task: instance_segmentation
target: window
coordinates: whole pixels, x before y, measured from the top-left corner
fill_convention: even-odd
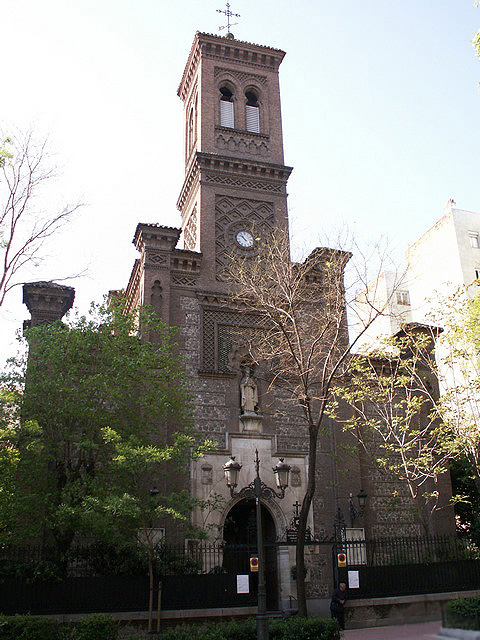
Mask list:
[[[221,97],[220,100],[220,125],[224,127],[234,128],[234,110],[233,93],[228,87],[224,86],[220,88]]]
[[[475,232],[469,232],[469,239],[470,247],[473,248],[478,248],[480,247],[479,240],[479,234]]]
[[[258,100],[258,96],[252,91],[247,91],[245,94],[247,100],[246,103],[246,127],[247,131],[256,133],[260,133],[259,107]]]
[[[396,292],[396,296],[397,304],[404,305],[408,305],[410,304],[408,291],[400,290]]]

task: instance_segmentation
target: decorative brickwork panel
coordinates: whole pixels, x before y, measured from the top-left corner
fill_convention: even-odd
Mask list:
[[[185,358],[186,372],[191,381],[196,376],[200,365],[200,306],[198,301],[195,297],[182,296],[180,299],[180,308],[185,314],[185,319],[184,324],[179,328],[179,333],[183,343],[183,348],[180,354]]]
[[[266,140],[243,134],[229,133],[222,131],[217,134],[215,140],[215,147],[222,151],[226,150],[254,156],[260,156],[266,158],[270,157],[270,149]],[[251,184],[254,184],[253,181],[247,181]],[[262,184],[257,182],[257,186]]]
[[[274,224],[274,207],[272,202],[254,200],[243,198],[236,198],[225,196],[217,196],[215,204],[216,217],[215,232],[216,267],[218,280],[222,279],[221,275],[227,263],[227,256],[235,246],[235,236],[238,231],[247,228],[254,229],[255,233],[261,235],[271,231]]]
[[[184,248],[190,250],[195,250],[197,242],[197,207],[195,206],[192,211],[184,228]]]
[[[264,191],[270,193],[284,193],[285,188],[284,184],[275,183],[238,177],[234,177],[225,175],[220,175],[206,174],[203,179],[205,183],[234,187],[240,189],[244,189],[258,191]]]
[[[258,325],[258,317],[254,314],[242,314],[239,316],[238,312],[220,309],[204,309],[203,316],[202,364],[203,369],[209,371],[229,371],[229,358],[232,352],[235,339],[238,334],[239,329],[255,329]]]
[[[267,80],[266,76],[262,76],[254,74],[242,72],[230,69],[227,69],[219,67],[215,67],[214,74],[216,78],[227,75],[229,75],[233,77],[237,80],[243,85],[250,84],[259,84],[263,86],[267,84]]]
[[[173,273],[171,280],[173,285],[185,287],[191,287],[195,286],[198,280],[198,276],[186,274],[177,274]]]
[[[151,265],[163,267],[163,266],[167,266],[167,256],[164,254],[159,254],[147,252],[145,261],[146,265]]]

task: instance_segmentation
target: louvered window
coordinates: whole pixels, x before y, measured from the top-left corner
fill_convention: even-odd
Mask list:
[[[246,127],[247,131],[256,133],[260,132],[259,107],[255,106],[246,105]]]
[[[260,133],[260,120],[258,100],[258,96],[252,91],[247,91],[245,94],[246,100],[246,110],[245,114],[246,122],[246,127],[247,131],[256,133]]]
[[[227,87],[225,86],[220,88],[221,97],[220,102],[220,122],[221,126],[225,127],[234,128],[235,125],[234,120],[234,111],[233,92]]]
[[[233,102],[229,102],[222,99],[220,102],[220,112],[221,126],[225,127],[234,128],[234,106]]]

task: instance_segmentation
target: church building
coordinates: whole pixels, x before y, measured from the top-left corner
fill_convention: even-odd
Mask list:
[[[177,339],[195,402],[194,415],[196,432],[216,443],[216,449],[190,465],[191,496],[205,501],[217,496],[219,508],[194,512],[191,523],[207,530],[212,539],[229,538],[230,542],[250,543],[254,513],[250,504],[239,496],[232,498],[225,481],[224,466],[232,456],[242,465],[239,486],[246,486],[254,480],[256,450],[262,482],[271,487],[275,486],[274,468],[280,458],[291,467],[290,481],[283,500],[265,500],[262,505],[265,537],[276,544],[269,556],[267,580],[271,608],[281,608],[295,592],[295,550],[288,538],[304,495],[307,470],[308,433],[305,424],[294,414],[278,420],[265,400],[265,383],[231,339],[233,328],[255,328],[255,317],[244,314],[239,321],[237,310],[229,304],[230,285],[222,276],[230,255],[247,256],[262,236],[266,237],[277,229],[288,230],[287,184],[292,168],[284,163],[279,73],[284,51],[234,39],[196,32],[177,94],[183,102],[185,177],[176,203],[182,218],[178,228],[154,223],[139,223],[132,238],[138,253],[126,290],[129,310],[145,304],[152,306],[167,325],[178,327]],[[404,486],[367,464],[359,451],[353,454],[349,436],[330,420],[319,442],[317,493],[308,519],[312,539],[323,540],[331,538],[340,513],[351,526],[345,531],[352,539],[422,534],[420,526],[403,496],[396,511],[391,509],[392,492],[405,496]],[[332,546],[309,545],[306,553],[308,595],[310,599],[327,598],[332,588]],[[44,314],[51,305],[63,315],[72,296],[60,286],[49,291],[47,282],[25,285],[24,299],[32,314],[32,325],[37,311]],[[365,509],[359,510],[356,497],[362,489],[368,496]]]

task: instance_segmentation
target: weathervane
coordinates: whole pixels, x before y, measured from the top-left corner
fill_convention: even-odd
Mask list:
[[[215,10],[219,13],[222,13],[226,15],[227,19],[227,25],[219,27],[219,31],[224,30],[222,29],[227,29],[227,38],[234,38],[233,34],[230,31],[231,26],[235,26],[237,23],[230,24],[230,17],[240,17],[240,14],[234,13],[230,10],[230,3],[226,1],[226,10],[221,10],[219,9]]]

